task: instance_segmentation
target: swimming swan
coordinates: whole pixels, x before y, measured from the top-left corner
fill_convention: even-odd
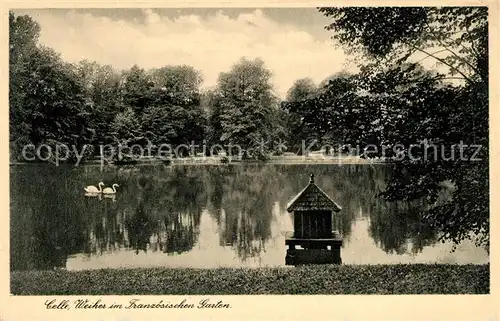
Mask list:
[[[98,188],[94,186],[90,186],[84,187],[85,192],[90,193],[101,193],[102,191],[102,186],[105,184],[102,182],[100,182],[98,183],[99,189]]]
[[[116,192],[116,188],[114,187],[119,187],[119,185],[118,184],[114,184],[113,183],[112,188],[110,188],[108,187],[103,190],[102,191],[103,194],[115,194]]]

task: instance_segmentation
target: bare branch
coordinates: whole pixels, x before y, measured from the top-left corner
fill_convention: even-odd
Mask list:
[[[442,49],[437,51],[436,51],[432,53],[433,55],[441,52],[447,51],[447,49]],[[425,57],[416,62],[417,63],[418,63],[424,60],[432,57],[433,56],[429,56],[429,55]]]
[[[427,28],[429,33],[431,33],[434,37],[439,43],[439,44],[459,60],[465,63],[466,64],[473,70],[478,74],[479,74],[479,71],[466,59],[462,57],[457,54],[447,46],[441,41],[439,36],[432,30],[430,26],[426,23]],[[454,69],[458,71],[456,68]]]
[[[471,83],[476,83],[460,70],[447,62],[444,60],[438,57],[433,54],[426,51],[415,46],[411,44],[408,44],[408,45],[416,50],[428,55],[428,56],[432,57],[438,61],[449,67],[454,70],[458,73],[464,77],[464,79]]]
[[[458,59],[466,64],[473,70],[477,73],[479,74],[479,71],[467,60],[457,54],[446,46],[438,39],[438,41],[445,49],[451,53]]]

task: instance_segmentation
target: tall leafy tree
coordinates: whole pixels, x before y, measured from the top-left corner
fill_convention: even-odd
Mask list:
[[[208,143],[212,146],[216,144],[221,144],[221,138],[223,133],[222,122],[222,117],[223,111],[221,102],[222,102],[221,98],[218,94],[216,90],[210,89],[204,93],[202,101],[202,105],[206,106],[207,120],[207,129],[206,136]]]
[[[38,34],[40,29],[37,23],[27,16],[16,17],[10,12],[10,90],[9,94],[10,104],[10,137],[13,153],[18,155],[24,145],[31,143],[35,145],[46,144],[54,151],[56,144],[64,144],[72,150],[76,149],[81,150],[83,145],[90,141],[90,133],[87,121],[87,112],[84,104],[83,95],[74,66],[63,61],[57,53],[50,49],[37,44]],[[50,154],[49,149],[44,149],[45,154]]]
[[[314,98],[318,91],[318,87],[311,78],[303,78],[295,81],[291,88],[287,91],[286,101],[299,101]]]
[[[89,125],[93,131],[93,135],[92,144],[108,144],[113,142],[113,140],[111,124],[118,113],[122,111],[122,106],[120,98],[120,75],[109,65],[100,65],[96,62],[92,62],[85,60],[77,64],[77,70],[84,93],[86,106],[89,111]]]
[[[166,66],[161,68],[155,69],[150,72],[153,85],[152,90],[153,94],[151,106],[147,107],[142,116],[142,130],[145,136],[150,138],[155,145],[167,143],[174,145],[195,143],[198,144],[202,143],[205,129],[205,112],[201,106],[200,97],[200,91],[199,87],[202,82],[202,77],[200,72],[189,66],[182,65],[180,66]],[[185,148],[183,154],[185,154]]]
[[[132,108],[128,106],[124,111],[117,114],[114,118],[111,124],[111,128],[114,139],[114,141],[124,145],[135,142],[140,134],[140,123],[136,114]]]
[[[200,90],[199,88],[203,80],[202,74],[191,66],[183,65],[178,66],[166,66],[154,69],[149,72],[153,87],[154,97],[154,101],[156,104],[166,103],[187,106],[199,105],[200,97]]]
[[[289,99],[283,103],[282,107],[289,112],[291,121],[288,128],[291,132],[292,137],[301,138],[296,143],[296,147],[301,153],[303,147],[308,147],[315,141],[321,145],[328,145],[353,143],[347,138],[346,131],[350,131],[356,128],[362,120],[359,116],[359,107],[356,103],[358,89],[356,81],[357,77],[343,73],[339,73],[332,76],[322,82],[321,86],[309,94],[298,97],[294,97],[289,94]],[[297,87],[292,87],[289,93],[294,93]]]
[[[121,92],[122,102],[124,106],[132,108],[136,114],[140,116],[147,107],[151,105],[153,97],[152,96],[152,92],[154,84],[150,74],[149,74],[142,68],[134,64],[129,70],[127,70],[122,73]]]
[[[270,82],[271,72],[265,68],[263,61],[259,59],[251,60],[243,58],[234,65],[230,71],[221,73],[219,77],[216,92],[217,96],[216,101],[219,105],[220,111],[220,122],[222,130],[221,141],[228,144],[241,146],[245,157],[265,157],[270,151],[267,144],[272,136],[274,128],[272,117],[277,101]]]
[[[318,93],[318,87],[311,78],[303,78],[295,81],[291,88],[288,91],[285,99],[282,103],[282,108],[285,112],[287,117],[286,125],[287,131],[287,136],[288,150],[301,153],[302,143],[309,144],[314,135],[311,131],[309,127],[305,126],[304,121],[307,110],[300,107],[304,106],[302,102],[314,99]]]
[[[364,106],[365,114],[372,113],[369,129],[360,132],[350,131],[352,139],[365,139],[369,134],[376,143],[392,150],[397,146],[401,157],[393,159],[396,167],[384,195],[391,200],[426,199],[430,205],[421,215],[432,225],[441,231],[441,238],[458,242],[475,234],[478,243],[489,244],[488,107],[488,18],[486,7],[410,7],[346,8],[319,8],[320,12],[333,20],[326,28],[335,32],[333,37],[352,52],[363,55],[368,63],[363,66],[358,86],[366,93],[357,104]],[[451,182],[454,188],[451,200],[444,204],[436,204],[436,200],[443,189],[443,182]],[[440,67],[437,73],[422,72],[421,64],[433,59]],[[436,154],[436,149],[423,143],[424,140],[438,147],[437,157],[425,157]],[[476,148],[462,148],[467,146],[480,145],[479,153],[475,154]],[[413,144],[420,145],[410,150]]]

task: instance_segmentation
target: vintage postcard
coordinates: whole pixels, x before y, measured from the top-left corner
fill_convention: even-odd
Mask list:
[[[395,2],[321,3],[124,3],[71,2],[44,3],[8,2],[3,4],[4,110],[3,215],[1,320],[191,320],[498,320],[498,220],[495,226],[495,139],[498,99],[498,4],[492,1],[461,3],[447,1],[404,4]]]

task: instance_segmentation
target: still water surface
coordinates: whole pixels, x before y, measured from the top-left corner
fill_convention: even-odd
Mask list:
[[[316,183],[342,207],[340,224],[336,227],[343,235],[342,259],[344,264],[432,263],[480,264],[489,262],[488,252],[466,240],[451,253],[452,244],[438,242],[436,233],[420,220],[418,212],[423,204],[387,204],[375,196],[382,190],[391,169],[384,165],[248,165],[218,165],[146,166],[111,168],[102,171],[97,166],[70,167],[66,168],[49,165],[19,165],[10,167],[11,199],[11,270],[40,270],[58,268],[73,270],[104,268],[161,267],[184,267],[209,268],[222,266],[237,267],[283,266],[285,257],[284,232],[293,230],[292,215],[286,212],[286,203],[307,185],[310,172],[315,173]],[[108,187],[115,183],[120,185],[115,197],[86,197],[83,186],[95,185],[102,180]],[[442,194],[442,202],[448,195]]]

